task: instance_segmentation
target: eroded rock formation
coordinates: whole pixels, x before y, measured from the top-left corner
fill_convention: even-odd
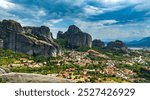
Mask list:
[[[18,22],[11,20],[4,20],[0,22],[0,38],[2,42],[3,40],[3,47],[4,49],[8,49],[12,50],[16,52],[20,52],[25,53],[31,55],[42,55],[46,57],[52,56],[56,56],[60,54],[60,50],[58,45],[54,42],[53,43],[52,33],[51,33],[49,28],[45,26],[37,27],[22,27]],[[0,46],[2,44],[1,42]]]

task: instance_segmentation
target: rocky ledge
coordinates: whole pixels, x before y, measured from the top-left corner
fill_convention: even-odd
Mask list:
[[[2,82],[11,83],[74,83],[77,82],[72,80],[61,78],[60,78],[48,75],[33,74],[25,73],[4,73],[6,74],[1,74],[0,77]]]

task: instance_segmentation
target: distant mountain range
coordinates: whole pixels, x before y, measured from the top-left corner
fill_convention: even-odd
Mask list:
[[[130,47],[150,47],[150,37],[146,37],[138,41],[136,40],[132,41],[126,44]]]

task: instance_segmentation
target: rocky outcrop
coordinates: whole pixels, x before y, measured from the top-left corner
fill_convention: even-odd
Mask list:
[[[0,48],[3,48],[3,41],[4,40],[0,39]]]
[[[57,39],[61,39],[62,38],[64,33],[62,31],[58,31],[57,35]]]
[[[66,47],[71,49],[75,49],[79,47],[85,47],[83,46],[90,47],[92,46],[92,38],[90,34],[83,32],[76,26],[74,25],[70,25],[72,26],[69,26],[68,30],[64,33],[63,34],[60,30],[57,35],[57,39],[62,39],[66,41]]]
[[[48,42],[53,41],[52,33],[51,33],[49,28],[45,26],[38,27],[34,27],[26,26],[27,27],[23,27],[25,32],[26,33],[30,33],[34,35],[43,40],[46,40]]]
[[[2,74],[1,76],[2,82],[11,83],[74,83],[75,81],[67,79],[55,77],[48,75],[33,74],[25,73],[5,73],[7,74]]]
[[[49,28],[45,26],[37,27],[22,27],[18,22],[11,20],[2,20],[4,21],[0,22],[0,39],[4,40],[3,41],[3,47],[4,49],[8,49],[12,50],[16,52],[20,52],[25,53],[31,55],[42,55],[46,57],[52,56],[56,56],[60,54],[60,50],[58,45],[57,44],[53,42],[52,35]]]
[[[6,72],[4,69],[0,68],[0,75],[7,73]]]
[[[92,41],[92,45],[93,47],[104,48],[105,47],[105,43],[100,40],[96,39]]]
[[[108,43],[106,48],[110,50],[116,51],[117,52],[126,53],[130,53],[129,49],[127,48],[126,44],[119,40],[114,41],[116,42],[110,42]]]

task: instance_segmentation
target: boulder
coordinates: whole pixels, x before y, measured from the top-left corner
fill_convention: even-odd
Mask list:
[[[116,42],[110,42],[108,43],[106,48],[112,50],[116,52],[125,53],[130,53],[130,52],[127,46],[126,45],[126,44],[119,40],[114,41]]]
[[[1,75],[2,81],[8,83],[74,83],[75,81],[67,79],[55,77],[47,75],[34,74],[24,73],[9,73]]]
[[[105,47],[105,43],[100,40],[96,39],[92,41],[92,45],[93,47],[104,48]]]
[[[7,73],[6,72],[4,69],[0,68],[0,75]]]
[[[20,52],[31,55],[41,55],[47,57],[52,56],[56,56],[62,53],[59,52],[61,52],[58,45],[54,42],[52,37],[52,33],[51,33],[49,28],[45,26],[37,27],[25,27],[23,28],[18,22],[11,20],[2,20],[4,21],[0,22],[0,39],[4,40],[3,41],[3,47],[4,49],[8,49],[12,50],[16,52]]]
[[[57,35],[57,39],[62,39],[66,41],[66,47],[71,49],[75,49],[81,47],[91,47],[92,45],[92,38],[90,34],[83,32],[76,26],[74,25],[70,25],[72,26],[69,26],[68,30],[64,33],[63,33],[59,31]]]

